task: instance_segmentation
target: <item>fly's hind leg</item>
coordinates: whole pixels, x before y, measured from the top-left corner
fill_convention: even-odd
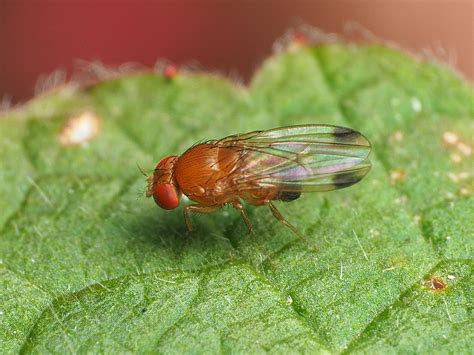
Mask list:
[[[319,250],[313,243],[311,243],[300,234],[298,230],[283,217],[283,216],[272,202],[268,202],[268,205],[274,217],[293,232],[296,235],[302,240],[309,246],[316,251],[320,251]]]
[[[186,224],[189,232],[193,231],[192,230],[192,225],[191,220],[189,214],[191,213],[195,213],[206,214],[214,212],[222,207],[221,205],[207,206],[196,204],[192,205],[188,205],[183,208],[183,213]]]
[[[240,213],[248,229],[251,234],[255,235],[255,233],[253,227],[247,214],[242,204],[237,200],[232,203],[233,207],[237,209]]]
[[[241,203],[241,202],[237,200],[232,203],[233,207],[240,211],[240,213],[248,229],[250,234],[252,234],[255,238],[256,244],[259,251],[261,255],[261,261],[263,265],[264,257],[266,256],[272,268],[275,269],[276,265],[275,263],[269,254],[264,252],[258,242],[256,236],[255,232],[248,216],[245,209]]]

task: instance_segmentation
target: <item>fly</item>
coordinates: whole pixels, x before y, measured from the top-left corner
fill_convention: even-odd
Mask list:
[[[349,128],[327,125],[310,124],[284,127],[229,136],[218,140],[212,140],[195,145],[179,156],[169,156],[161,160],[156,166],[153,175],[148,177],[146,196],[152,197],[161,208],[169,210],[177,208],[180,202],[180,196],[183,194],[196,203],[183,207],[184,218],[189,231],[193,230],[189,214],[194,213],[206,214],[214,212],[226,205],[231,205],[239,211],[249,231],[253,234],[253,227],[242,204],[242,200],[254,206],[268,206],[275,218],[291,230],[299,237],[306,241],[293,225],[288,222],[275,206],[274,201],[292,201],[298,199],[302,193],[328,191],[348,187],[358,182],[369,172],[371,165],[368,156],[371,150],[370,142],[360,133]]]

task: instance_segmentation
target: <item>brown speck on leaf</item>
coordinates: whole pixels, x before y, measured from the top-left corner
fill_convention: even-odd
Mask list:
[[[91,140],[97,135],[100,129],[100,120],[96,113],[90,111],[86,111],[71,117],[63,127],[58,137],[60,144],[64,146],[73,146],[81,144]]]
[[[446,282],[441,278],[437,276],[433,275],[434,276],[431,276],[429,280],[425,281],[424,286],[431,290],[436,291],[440,291],[444,290],[447,286]]]
[[[405,180],[406,175],[405,171],[404,171],[400,169],[396,169],[392,171],[391,170],[390,176],[392,185],[394,185]]]

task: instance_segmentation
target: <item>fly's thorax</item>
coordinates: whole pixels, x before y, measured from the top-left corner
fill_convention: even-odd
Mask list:
[[[222,205],[235,198],[236,192],[233,182],[233,177],[241,154],[238,149],[228,148],[222,147],[214,143],[203,143],[193,147],[180,156],[175,168],[175,176],[177,184],[184,195],[194,201],[204,205]]]

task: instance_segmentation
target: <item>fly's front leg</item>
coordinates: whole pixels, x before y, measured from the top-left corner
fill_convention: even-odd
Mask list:
[[[288,228],[302,240],[308,245],[316,251],[320,251],[319,250],[313,243],[311,243],[301,235],[295,227],[287,221],[272,202],[268,202],[268,205],[271,211],[275,218]]]
[[[240,211],[240,213],[248,229],[251,234],[255,235],[255,233],[253,227],[247,214],[243,206],[240,202],[241,201],[234,201],[232,204],[234,208],[235,208]]]
[[[214,212],[222,207],[221,205],[209,206],[205,206],[197,204],[193,204],[195,205],[189,205],[184,207],[183,212],[184,218],[189,232],[193,231],[192,230],[192,225],[191,220],[189,214],[192,213],[197,213],[206,214]]]

